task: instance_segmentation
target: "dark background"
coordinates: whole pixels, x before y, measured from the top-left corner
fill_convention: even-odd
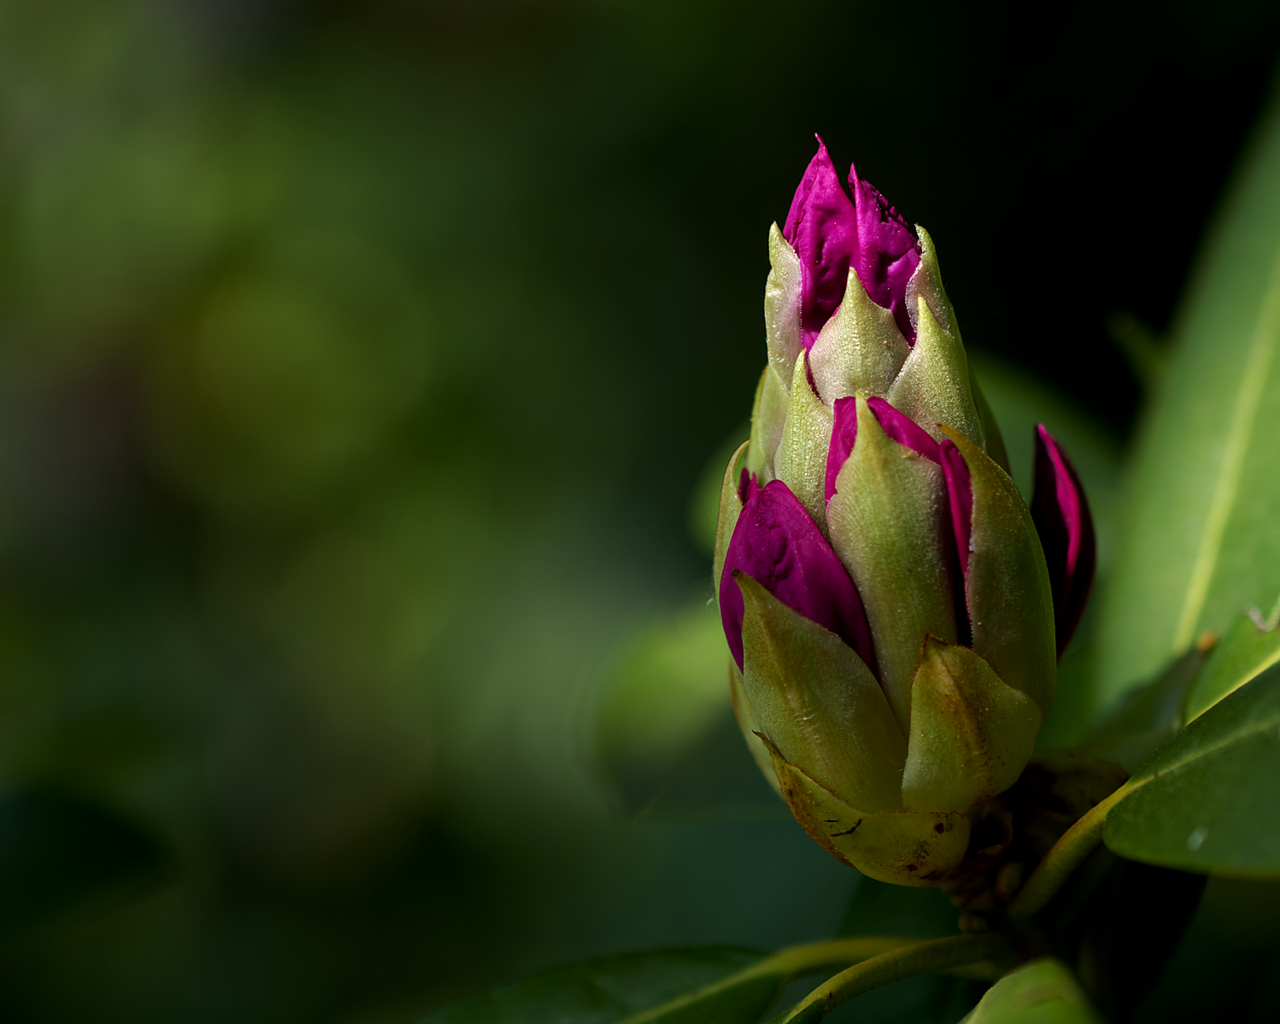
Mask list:
[[[743,425],[763,356],[760,309],[769,222],[782,219],[820,131],[841,166],[851,161],[934,240],[967,343],[1054,388],[1122,444],[1137,411],[1143,366],[1168,328],[1198,242],[1268,91],[1280,38],[1280,10],[1265,2],[1079,7],[1018,22],[979,5],[527,0],[320,2],[32,2],[0,4],[0,897],[0,1017],[7,1021],[397,1021],[552,961],[645,945],[710,941],[765,945],[815,938],[834,925],[852,880],[776,813],[636,817],[600,771],[592,740],[596,696],[634,631],[706,592],[707,556],[688,529],[690,495],[705,467]]]

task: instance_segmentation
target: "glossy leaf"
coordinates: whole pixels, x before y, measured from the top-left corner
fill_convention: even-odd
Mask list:
[[[765,954],[731,947],[706,947],[638,953],[603,958],[551,969],[428,1016],[420,1024],[534,1024],[539,1021],[560,1024],[616,1024],[643,1014],[643,1020],[652,1024],[690,1024],[713,1021],[723,1024],[757,1024],[775,1003],[789,979],[784,972],[749,975],[738,983],[720,987],[714,985],[762,961]],[[666,1012],[644,1013],[677,1000]],[[706,988],[699,998],[679,998]]]
[[[1197,717],[1214,704],[1280,660],[1280,628],[1267,621],[1260,623],[1248,616],[1242,616],[1228,632],[1215,646],[1201,673],[1197,677],[1186,702],[1185,717],[1188,721]]]
[[[1280,592],[1280,531],[1273,526],[1280,503],[1280,103],[1273,103],[1203,252],[1202,260],[1176,321],[1174,344],[1158,393],[1140,431],[1115,569],[1104,599],[1099,642],[1099,696],[1104,702],[1158,671],[1162,665],[1189,648],[1203,631],[1223,632],[1246,605],[1269,608]]]
[[[1021,966],[996,982],[961,1024],[1101,1024],[1101,1019],[1090,1005],[1079,984],[1064,965],[1056,959],[1043,958]]]
[[[1184,728],[1158,750],[1134,778],[1135,789],[1115,806],[1108,817],[1103,839],[1110,848],[1124,857],[1162,866],[1247,877],[1280,877],[1280,666],[1275,666],[1222,700]]]

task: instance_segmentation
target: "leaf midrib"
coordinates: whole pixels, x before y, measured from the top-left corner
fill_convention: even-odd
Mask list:
[[[1226,528],[1239,487],[1244,462],[1254,428],[1268,370],[1280,336],[1280,246],[1273,257],[1267,288],[1253,333],[1249,356],[1244,367],[1235,407],[1210,505],[1173,642],[1173,652],[1178,653],[1190,647],[1220,555]]]

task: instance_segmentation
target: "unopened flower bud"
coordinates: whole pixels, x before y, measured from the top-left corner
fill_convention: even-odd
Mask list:
[[[1060,446],[1040,428],[1034,521],[1009,477],[998,429],[972,378],[929,235],[912,231],[878,192],[850,170],[851,199],[820,143],[793,202],[784,230],[772,229],[765,309],[769,361],[757,390],[750,441],[734,455],[725,473],[714,577],[727,641],[735,708],[753,754],[811,836],[833,855],[884,881],[921,885],[942,881],[966,854],[973,810],[1009,787],[1021,775],[1053,698],[1057,653],[1079,617],[1093,572],[1093,533],[1079,481]]]
[[[1031,510],[1048,565],[1054,602],[1058,655],[1062,654],[1078,624],[1090,591],[1096,566],[1096,542],[1093,524],[1083,486],[1066,452],[1043,425],[1038,425],[1035,437],[1034,489]]]

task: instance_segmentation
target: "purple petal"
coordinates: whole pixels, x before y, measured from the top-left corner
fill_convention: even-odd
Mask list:
[[[838,398],[833,405],[833,428],[828,452],[825,481],[825,500],[829,502],[836,492],[836,483],[839,473],[853,448],[857,433],[857,413],[856,398],[852,396]]]
[[[846,288],[849,267],[858,243],[855,209],[841,183],[820,136],[818,150],[808,166],[794,197],[783,230],[784,237],[795,249],[800,259],[802,272],[801,311],[802,342],[806,351],[811,348],[820,331],[842,301]]]
[[[859,279],[870,298],[879,305],[891,310],[899,328],[909,344],[914,344],[915,332],[909,317],[906,301],[907,284],[919,263],[921,251],[914,233],[905,221],[874,186],[858,177],[855,166],[851,166],[848,180],[853,192],[856,214],[858,245],[852,262]]]
[[[1043,425],[1038,425],[1035,437],[1034,491],[1031,506],[1031,514],[1046,558],[1054,602],[1058,652],[1060,657],[1080,620],[1092,585],[1096,562],[1096,539],[1091,516],[1082,484],[1067,454]]]
[[[876,668],[870,631],[863,606],[851,578],[805,508],[784,483],[776,479],[757,491],[743,506],[727,550],[720,589],[722,623],[730,649],[740,669],[743,665],[742,629],[744,613],[743,597],[732,576],[745,572],[792,609],[841,637],[874,672]]]
[[[923,428],[882,398],[873,396],[867,400],[868,406],[889,438],[936,463],[940,462],[939,445]],[[836,483],[839,473],[853,448],[857,433],[856,399],[850,396],[835,400],[833,408],[833,428],[828,453],[825,482],[825,499],[829,502],[836,492]]]
[[[953,442],[945,439],[939,446],[942,467],[947,486],[954,537],[962,575],[967,574],[970,550],[973,502],[973,497],[969,469],[961,453]]]
[[[872,397],[867,400],[869,407],[887,436],[904,446],[936,463],[940,463],[939,444],[921,427],[905,414],[895,408],[882,398]]]

